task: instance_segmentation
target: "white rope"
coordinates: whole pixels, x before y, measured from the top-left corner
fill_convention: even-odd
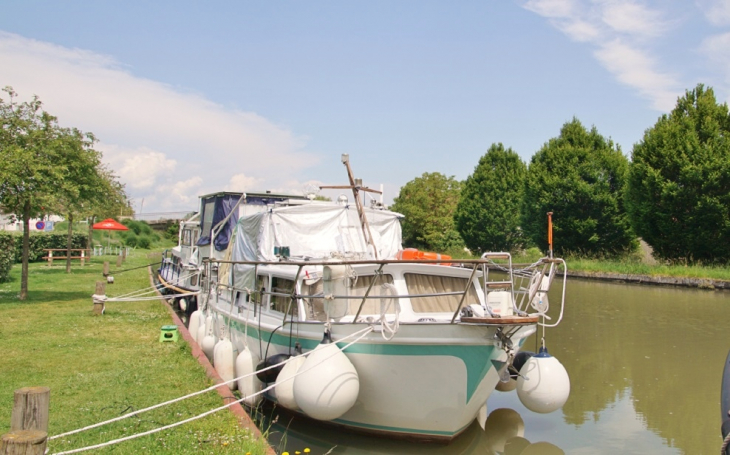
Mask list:
[[[398,293],[394,285],[389,283],[384,283],[382,287],[388,290],[389,298],[385,299],[381,298],[381,310],[380,319],[382,330],[381,334],[385,341],[391,341],[399,329],[399,320],[400,308],[399,301],[392,296]],[[393,323],[389,323],[386,318],[386,314],[390,307],[395,300],[395,306],[394,310],[395,316]]]
[[[156,409],[214,390],[222,385],[226,385],[259,373],[284,365],[295,357],[292,357],[281,362],[236,378],[226,381],[220,383],[199,391],[161,403],[121,416],[64,433],[49,437],[48,440],[51,440],[75,434],[129,418]],[[345,349],[355,342],[358,341],[374,329],[371,327],[367,327],[342,338],[339,342],[342,342],[363,332],[366,332],[354,341],[340,350]],[[313,350],[301,355],[308,356]],[[245,397],[240,401],[249,397]]]
[[[107,297],[105,301],[108,302],[123,302],[144,301],[148,301],[159,300],[159,296],[152,296],[148,297],[126,297],[122,298],[118,297]],[[199,295],[200,294],[199,290],[194,292],[190,292],[186,293],[175,294],[175,298],[184,297],[188,296]]]
[[[83,452],[116,444],[169,429],[197,420],[234,405],[235,404],[264,393],[274,388],[277,384],[275,383],[258,392],[240,399],[189,418],[175,423],[140,433],[128,436],[107,442],[68,451],[58,452],[52,455],[66,455]],[[294,375],[284,380],[285,381],[292,380],[297,376],[306,372],[318,366],[331,358],[339,352],[343,351],[366,336],[373,330],[372,326],[366,328],[345,337],[350,337],[360,332],[365,331],[362,335],[322,360],[306,369],[299,371]],[[283,364],[293,359],[296,357],[291,357],[280,364]],[[315,350],[313,350],[301,355],[307,355]]]

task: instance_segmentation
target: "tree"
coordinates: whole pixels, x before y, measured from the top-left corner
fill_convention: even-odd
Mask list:
[[[628,169],[628,161],[619,148],[599,134],[594,126],[590,132],[575,118],[570,122],[564,124],[558,137],[550,140],[533,156],[528,169],[523,208],[523,230],[543,250],[548,249],[546,212],[553,212],[555,251],[561,254],[568,252],[579,253],[594,257],[615,255],[635,249],[638,245],[623,205],[624,186]]]
[[[127,200],[122,185],[117,182],[114,174],[101,163],[102,154],[93,148],[97,140],[92,133],[84,133],[75,128],[65,128],[58,131],[58,163],[63,167],[63,179],[61,184],[54,193],[55,201],[54,205],[58,213],[65,213],[68,221],[67,250],[71,248],[72,236],[72,227],[74,219],[77,215],[89,219],[90,232],[95,213],[112,210],[117,213],[119,204],[126,204]],[[70,274],[71,260],[69,254],[66,263],[66,271]],[[86,248],[92,248],[89,241]]]
[[[69,234],[67,248],[71,247],[71,227],[75,214],[82,213],[103,203],[105,189],[117,186],[112,175],[101,163],[101,154],[92,148],[94,141],[93,135],[83,133],[76,129],[60,128],[55,117],[42,110],[42,103],[35,96],[31,102],[18,103],[15,99],[17,95],[9,86],[2,90],[9,96],[9,102],[0,98],[0,206],[3,210],[20,215],[23,222],[23,245],[20,300],[26,300],[28,288],[29,219],[51,210],[66,214],[69,221]],[[67,271],[71,261],[67,260]]]
[[[712,89],[700,84],[693,90],[687,91],[670,114],[662,116],[653,127],[646,131],[642,140],[633,149],[626,194],[627,207],[634,230],[654,249],[654,254],[663,259],[725,263],[730,261],[730,162],[730,118],[727,104],[718,104]]]
[[[467,178],[463,185],[460,198],[454,217],[456,228],[469,249],[480,254],[486,251],[511,251],[524,245],[520,224],[520,210],[522,202],[523,188],[528,167],[510,147],[506,151],[501,143],[492,145],[485,155],[481,157],[472,175]]]
[[[424,174],[407,183],[403,186],[390,209],[403,214],[406,218],[402,221],[403,239],[405,246],[428,250],[443,251],[464,246],[463,242],[454,226],[453,215],[458,203],[461,183],[453,177],[447,177],[439,172]]]
[[[62,168],[56,164],[56,151],[57,127],[56,118],[41,109],[42,105],[36,96],[29,102],[18,103],[15,99],[17,95],[10,86],[3,89],[10,100],[0,99],[0,206],[5,212],[19,214],[23,225],[23,245],[20,300],[27,299],[28,280],[29,220],[43,211],[45,206],[51,206],[53,190],[62,182]]]

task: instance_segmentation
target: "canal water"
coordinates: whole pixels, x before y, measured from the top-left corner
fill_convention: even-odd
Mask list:
[[[522,406],[515,392],[494,392],[488,402],[489,415],[485,431],[476,422],[449,445],[431,445],[389,440],[324,428],[315,422],[294,418],[269,407],[262,410],[270,419],[264,425],[272,444],[280,454],[284,449],[292,454],[308,447],[312,454],[523,454],[718,454],[722,441],[720,434],[720,385],[724,362],[730,348],[730,292],[633,285],[573,279],[568,281],[565,316],[561,326],[546,331],[546,342],[550,352],[560,360],[571,377],[571,395],[563,409],[550,414],[535,414]],[[561,290],[556,281],[550,295],[551,313],[555,313]],[[535,338],[527,341],[525,349],[536,350]]]

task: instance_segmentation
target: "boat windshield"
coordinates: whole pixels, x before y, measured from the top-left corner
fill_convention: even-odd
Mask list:
[[[462,296],[461,294],[449,295],[441,295],[429,297],[413,297],[414,294],[438,294],[456,292],[463,293],[468,285],[468,292],[463,305],[467,305],[480,302],[474,284],[468,284],[467,278],[453,277],[438,275],[431,275],[411,273],[405,273],[404,276],[410,298],[412,308],[415,313],[425,313],[454,312],[458,306]]]

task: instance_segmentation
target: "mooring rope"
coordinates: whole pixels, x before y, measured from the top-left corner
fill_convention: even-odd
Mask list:
[[[221,386],[283,365],[295,359],[294,355],[286,360],[257,371],[215,385],[203,390],[199,391],[131,413],[75,430],[74,430],[47,438],[51,440],[82,432],[131,417],[214,390]],[[95,445],[56,453],[53,455],[63,455],[82,452],[111,445],[179,426],[209,415],[236,404],[264,393],[275,387],[276,383],[258,392],[245,396],[240,399],[198,415],[166,426]],[[362,333],[359,337],[341,348],[338,348],[340,352],[345,350],[369,334],[374,328],[370,326],[343,337],[338,343]],[[303,373],[321,364],[337,353],[333,353],[316,364],[284,380],[290,380]],[[315,351],[311,350],[300,355],[306,356]]]
[[[721,448],[721,455],[727,455],[726,452],[726,450],[730,444],[730,433],[728,433],[724,439]]]
[[[112,273],[116,274],[121,273],[138,269],[162,263],[161,261],[157,261],[159,262],[155,262],[148,264],[132,268],[127,269],[117,270]],[[112,274],[111,271],[110,274]]]
[[[105,301],[134,301],[138,300],[141,301],[159,299],[159,295],[157,295],[157,291],[159,291],[160,287],[164,287],[164,285],[155,285],[135,290],[113,297],[107,297]],[[171,282],[172,285],[177,285],[186,279],[198,273],[199,272],[192,272],[178,277],[176,281]],[[181,297],[191,295],[198,295],[200,291],[195,291],[190,293],[175,294],[176,297]],[[155,294],[148,297],[136,298],[147,294]]]

